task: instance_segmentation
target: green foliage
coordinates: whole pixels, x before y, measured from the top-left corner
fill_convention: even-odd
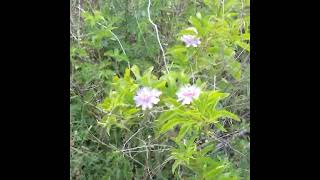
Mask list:
[[[227,0],[223,1],[213,0],[197,0],[193,1],[171,0],[166,1],[152,0],[150,10],[152,20],[158,25],[161,44],[164,48],[169,71],[166,71],[155,32],[147,14],[148,1],[136,0],[117,0],[80,1],[71,0],[71,14],[70,57],[71,61],[70,84],[70,118],[71,134],[70,179],[206,179],[223,180],[250,179],[250,162],[249,158],[250,148],[250,40],[250,1]],[[148,87],[161,91],[160,101],[150,109],[143,110],[135,104],[134,97],[140,87]],[[201,94],[188,105],[184,105],[177,101],[177,93],[181,87],[188,84],[195,85],[201,89]],[[202,43],[196,47],[186,47],[180,38],[184,35],[193,35],[199,38]]]
[[[158,131],[155,133],[159,135],[173,129],[176,126],[180,126],[180,130],[176,138],[172,138],[177,144],[184,138],[187,133],[200,135],[200,131],[206,130],[207,132],[211,123],[215,124],[219,130],[225,131],[224,127],[219,123],[219,119],[224,118],[230,118],[239,121],[240,119],[234,114],[224,109],[218,109],[217,106],[220,100],[226,98],[229,94],[216,91],[205,91],[201,93],[199,99],[195,100],[193,104],[189,106],[183,106],[174,99],[174,94],[178,87],[176,79],[183,84],[187,82],[189,78],[183,73],[178,73],[173,71],[165,75],[158,80],[152,73],[153,68],[150,68],[141,75],[138,67],[134,65],[132,69],[126,69],[125,73],[123,78],[114,77],[112,85],[113,85],[109,95],[99,107],[106,113],[99,124],[102,124],[107,130],[107,132],[110,136],[110,130],[113,126],[130,131],[131,127],[135,124],[142,120],[139,117],[140,110],[136,108],[133,99],[136,91],[139,86],[146,86],[163,90],[162,103],[166,106],[170,106],[170,109],[164,112],[155,120]],[[197,152],[193,146],[187,148],[179,145],[180,149],[171,149],[172,154],[176,160],[172,167],[172,171],[174,172],[178,165],[189,165],[190,158],[196,153],[194,164],[192,169],[195,169],[204,159],[198,155],[205,155],[201,153],[197,155]],[[219,168],[215,171],[211,171],[200,175],[201,178],[215,177],[220,172]],[[134,73],[135,79],[130,75],[132,70]],[[205,149],[204,152],[209,151]]]
[[[127,56],[123,54],[120,54],[118,49],[116,49],[113,51],[110,50],[104,53],[105,56],[109,56],[113,58],[118,62],[122,62],[123,61],[127,62],[129,61]]]
[[[233,180],[237,180],[237,174],[228,172],[228,167],[226,162],[219,160],[215,160],[206,155],[207,153],[215,149],[213,144],[208,145],[202,149],[199,150],[194,142],[195,138],[190,138],[190,140],[184,143],[178,144],[179,146],[178,148],[174,148],[171,152],[171,158],[175,160],[172,169],[172,173],[176,172],[177,167],[182,166],[186,167],[190,169],[196,173],[196,179],[203,180],[208,180],[215,179],[220,180],[224,179]]]
[[[233,76],[238,82],[241,78],[242,69],[241,64],[235,57],[235,53],[240,47],[247,51],[250,51],[250,45],[247,43],[250,39],[250,34],[247,32],[242,32],[243,30],[238,28],[244,28],[238,26],[239,22],[233,18],[224,18],[236,13],[231,9],[225,9],[223,14],[211,14],[203,15],[199,12],[194,16],[189,17],[189,21],[193,27],[197,30],[198,34],[193,31],[186,29],[181,30],[178,36],[187,35],[196,35],[201,39],[201,44],[199,48],[187,48],[181,45],[176,45],[169,49],[169,53],[172,57],[172,60],[178,65],[183,68],[188,68],[190,62],[196,73],[200,73],[206,70],[214,69],[215,74],[227,72]],[[219,11],[220,8],[215,1],[205,1],[208,6],[212,9],[211,13]],[[248,23],[243,19],[244,24],[246,25],[245,29],[247,29]],[[229,5],[232,3],[228,1]],[[227,7],[231,8],[231,6],[226,6]]]
[[[172,129],[178,125],[182,128],[179,132],[176,140],[181,140],[187,132],[191,132],[192,129],[198,133],[201,131],[207,130],[209,125],[212,123],[216,125],[220,130],[225,131],[225,130],[220,124],[218,120],[221,118],[230,118],[239,121],[239,117],[232,113],[224,109],[217,109],[216,107],[220,99],[227,98],[228,94],[215,91],[211,91],[207,92],[204,92],[200,95],[199,99],[195,100],[193,104],[189,107],[185,107],[176,102],[172,99],[165,99],[169,105],[170,103],[173,107],[172,109],[161,114],[159,118],[156,120],[159,131],[158,134],[164,133]]]

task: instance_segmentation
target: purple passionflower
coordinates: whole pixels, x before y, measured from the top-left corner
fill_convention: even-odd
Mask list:
[[[182,101],[180,102],[184,105],[185,104],[189,104],[194,100],[192,99],[197,99],[199,97],[200,93],[201,93],[200,88],[199,88],[194,85],[190,86],[192,85],[186,85],[181,88],[180,89],[176,94],[178,97],[178,101]]]
[[[134,98],[135,102],[137,107],[141,106],[142,108],[142,110],[150,109],[152,108],[154,104],[156,104],[160,101],[159,98],[159,96],[163,93],[159,91],[158,90],[149,88],[147,87],[143,87],[137,91],[137,95]]]
[[[186,47],[190,47],[191,46],[196,47],[201,43],[200,39],[193,35],[183,35],[181,38],[181,39],[186,45]]]

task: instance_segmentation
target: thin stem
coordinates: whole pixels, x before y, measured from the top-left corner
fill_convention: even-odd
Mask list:
[[[165,54],[162,44],[161,44],[158,30],[157,25],[152,21],[150,13],[151,0],[149,0],[149,2],[147,10],[148,14],[149,22],[153,25],[156,32],[157,38],[160,48],[161,49],[164,63],[167,73],[169,73],[169,72],[166,61]]]
[[[124,150],[126,144],[137,134],[140,130],[144,128],[143,126],[142,128],[138,129],[129,139],[125,142],[122,149]]]

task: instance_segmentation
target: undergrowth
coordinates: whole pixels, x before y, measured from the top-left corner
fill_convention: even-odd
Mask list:
[[[104,179],[109,180],[120,179],[211,179],[216,180],[250,179],[250,16],[248,0],[122,0],[71,0],[70,35],[71,46],[70,51],[71,66],[70,75],[70,125],[71,129],[70,146],[71,179],[88,180]]]

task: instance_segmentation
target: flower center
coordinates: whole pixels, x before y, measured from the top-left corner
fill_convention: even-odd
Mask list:
[[[183,95],[188,97],[192,97],[196,94],[193,92],[184,92]]]
[[[151,101],[150,100],[150,96],[147,94],[142,94],[142,98],[141,96],[142,101],[147,102]]]

